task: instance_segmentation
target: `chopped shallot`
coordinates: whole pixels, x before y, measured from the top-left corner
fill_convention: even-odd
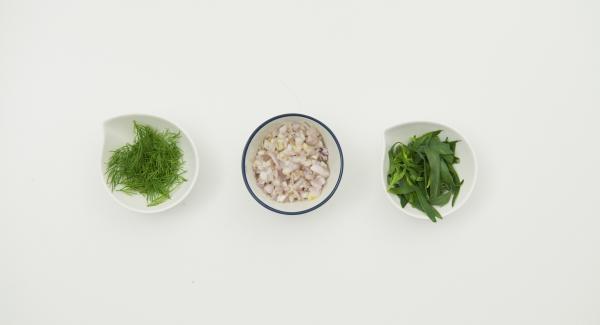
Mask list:
[[[264,138],[253,163],[253,169],[259,187],[276,202],[291,202],[315,199],[320,195],[330,173],[328,165],[328,151],[324,143],[322,136],[316,128],[306,123],[288,122],[282,124],[275,128]]]

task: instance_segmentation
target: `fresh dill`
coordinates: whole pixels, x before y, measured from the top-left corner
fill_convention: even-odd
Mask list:
[[[113,151],[112,155],[107,164],[107,181],[113,191],[121,191],[130,195],[141,194],[146,198],[147,206],[156,206],[171,198],[171,193],[182,183],[187,180],[182,176],[185,172],[184,167],[183,153],[177,142],[181,137],[181,133],[168,130],[159,131],[152,127],[134,121],[133,125],[135,136],[133,143],[129,143]]]

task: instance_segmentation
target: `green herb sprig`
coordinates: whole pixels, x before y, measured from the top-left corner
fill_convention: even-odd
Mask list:
[[[453,165],[459,163],[459,159],[455,154],[457,141],[440,140],[439,136],[441,129],[418,136],[412,136],[408,145],[398,142],[391,147],[388,153],[390,164],[387,177],[388,183],[388,192],[396,194],[399,198],[403,208],[409,203],[415,208],[423,212],[434,222],[443,218],[434,206],[443,206],[452,200],[452,206],[455,203],[464,180],[460,179]]]
[[[183,153],[178,144],[181,134],[167,130],[161,132],[150,126],[134,122],[134,129],[135,137],[133,142],[115,150],[107,164],[107,181],[113,191],[117,190],[131,195],[140,194],[145,197],[148,206],[156,206],[170,199],[172,193],[175,188],[187,180],[182,176],[185,172],[184,167]]]

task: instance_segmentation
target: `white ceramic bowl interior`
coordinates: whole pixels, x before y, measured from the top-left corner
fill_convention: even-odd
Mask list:
[[[104,144],[101,157],[102,179],[104,184],[110,195],[121,205],[133,211],[144,213],[155,213],[163,211],[173,207],[179,203],[189,194],[195,183],[198,173],[198,164],[197,151],[193,143],[187,134],[180,128],[171,122],[161,118],[149,115],[135,114],[112,118],[104,122]],[[175,132],[180,131],[182,135],[180,140],[179,145],[183,152],[185,164],[184,166],[185,172],[184,177],[188,180],[177,187],[173,193],[171,199],[156,206],[148,207],[146,200],[142,195],[129,195],[119,191],[112,191],[110,187],[107,183],[106,170],[106,165],[112,155],[112,151],[128,143],[132,143],[134,139],[133,121],[149,125],[159,130],[167,129]]]
[[[388,129],[384,133],[385,149],[383,155],[382,179],[385,193],[393,204],[408,215],[416,218],[429,220],[429,218],[422,212],[414,208],[408,204],[402,209],[399,198],[395,195],[387,192],[387,176],[389,165],[388,151],[394,143],[399,142],[408,143],[411,137],[416,135],[418,136],[431,131],[441,130],[440,139],[461,140],[457,143],[456,150],[456,155],[460,158],[460,162],[454,166],[459,176],[464,182],[454,206],[450,203],[442,207],[435,207],[443,217],[447,216],[461,207],[468,199],[475,185],[477,174],[477,165],[476,158],[472,149],[468,142],[460,133],[449,127],[438,123],[430,122],[410,122],[397,125]]]
[[[343,155],[338,142],[333,133],[323,124],[319,121],[311,117],[299,114],[284,114],[273,118],[267,121],[257,128],[250,137],[244,150],[242,162],[242,174],[247,187],[251,195],[262,205],[266,208],[272,211],[284,214],[301,214],[314,210],[326,202],[334,193],[338,186],[342,176],[343,170]],[[313,200],[308,200],[295,202],[281,203],[275,201],[262,190],[257,184],[256,178],[252,169],[252,165],[260,145],[267,134],[285,122],[290,122],[307,123],[312,126],[316,127],[322,136],[329,153],[329,159],[328,163],[330,171],[330,175],[326,183],[320,196]]]

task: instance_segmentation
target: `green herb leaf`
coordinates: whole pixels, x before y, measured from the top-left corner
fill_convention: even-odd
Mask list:
[[[444,206],[452,200],[452,205],[454,205],[463,182],[459,177],[453,165],[459,162],[459,158],[455,154],[457,141],[440,140],[439,136],[441,129],[418,136],[412,136],[408,145],[398,142],[393,145],[388,152],[390,165],[388,171],[388,191],[398,196],[402,207],[410,203],[415,208],[423,212],[434,222],[442,216],[433,206]]]
[[[437,197],[429,200],[432,205],[439,206],[443,206],[447,204],[450,200],[452,196],[452,192],[448,191],[445,192]]]
[[[421,210],[425,212],[430,219],[435,223],[437,218],[441,219],[442,218],[438,211],[435,209],[427,199],[425,192],[421,190],[416,192],[417,197],[419,206]]]
[[[429,163],[430,171],[430,179],[428,183],[430,183],[429,191],[429,195],[431,198],[435,198],[439,195],[440,181],[440,158],[439,154],[429,147],[425,149],[425,153],[427,157]]]
[[[418,190],[418,187],[413,185],[408,185],[408,184],[404,182],[400,182],[395,185],[396,186],[388,190],[389,192],[394,194],[401,195],[410,193]]]

